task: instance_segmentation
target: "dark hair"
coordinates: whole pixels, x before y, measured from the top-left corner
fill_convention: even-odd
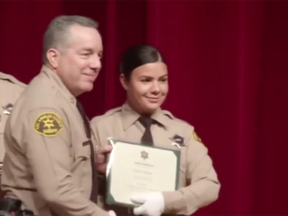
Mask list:
[[[67,39],[68,33],[67,35],[69,28],[73,25],[78,25],[86,27],[89,27],[97,29],[98,27],[98,23],[92,19],[87,17],[75,15],[63,15],[55,18],[51,21],[46,30],[44,34],[43,43],[43,47],[42,60],[43,64],[47,63],[47,59],[46,55],[47,51],[51,48],[58,48],[58,46],[63,45]]]
[[[124,54],[121,61],[120,68],[120,72],[124,75],[127,80],[129,80],[132,72],[134,69],[145,64],[150,63],[154,63],[160,61],[165,63],[165,62],[161,53],[154,47],[150,45],[144,45],[137,45],[129,48]]]

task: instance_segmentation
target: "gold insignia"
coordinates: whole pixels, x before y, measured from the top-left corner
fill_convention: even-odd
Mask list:
[[[3,106],[4,112],[2,112],[6,115],[10,115],[13,109],[13,105],[10,103],[5,106]]]
[[[53,137],[57,135],[62,129],[63,128],[63,124],[61,119],[57,114],[50,112],[48,113],[44,113],[39,116],[35,122],[34,127],[35,132],[36,132],[46,137]]]
[[[145,150],[141,152],[141,158],[145,159],[144,160],[148,159],[148,154],[149,153],[145,152]]]
[[[193,139],[201,143],[202,143],[202,141],[198,135],[197,135],[195,131],[193,131]]]

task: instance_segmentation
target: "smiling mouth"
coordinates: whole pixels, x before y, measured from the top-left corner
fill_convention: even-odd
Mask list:
[[[154,102],[158,102],[160,98],[147,98],[148,100]]]
[[[95,75],[96,74],[91,74],[83,73],[83,75],[91,77],[94,77]]]

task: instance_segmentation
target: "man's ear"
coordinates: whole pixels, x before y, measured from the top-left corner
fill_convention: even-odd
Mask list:
[[[46,54],[46,56],[48,60],[48,61],[53,68],[57,68],[58,66],[58,62],[60,54],[58,50],[52,48],[48,50]]]
[[[128,88],[128,82],[124,75],[125,74],[120,74],[119,78],[122,86],[126,91]]]

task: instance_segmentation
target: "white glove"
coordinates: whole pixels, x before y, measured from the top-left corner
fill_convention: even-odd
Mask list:
[[[114,211],[110,210],[111,211],[108,211],[109,216],[116,216],[116,213]]]
[[[155,216],[159,216],[163,213],[164,209],[164,198],[162,194],[162,193],[155,192],[155,193],[140,194],[136,194],[132,196],[131,197],[131,201],[136,204],[140,204],[140,206],[133,209],[134,214],[136,215]]]

